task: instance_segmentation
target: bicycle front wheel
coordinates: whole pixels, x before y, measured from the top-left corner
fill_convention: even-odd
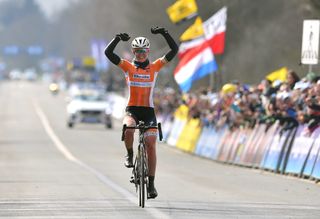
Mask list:
[[[140,160],[139,167],[140,172],[139,175],[139,184],[140,182],[139,189],[139,204],[143,209],[145,205],[145,184],[146,186],[145,180],[146,176],[145,175],[145,164],[144,147],[140,147],[139,155]]]

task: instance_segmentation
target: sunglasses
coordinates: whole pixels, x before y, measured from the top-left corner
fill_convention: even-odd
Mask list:
[[[133,53],[140,54],[141,54],[149,52],[149,50],[147,49],[137,49],[133,51],[135,52]]]

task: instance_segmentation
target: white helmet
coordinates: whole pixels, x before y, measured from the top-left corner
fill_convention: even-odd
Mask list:
[[[139,48],[148,49],[150,48],[150,44],[148,39],[144,37],[138,37],[134,39],[133,40],[131,44],[132,49]]]

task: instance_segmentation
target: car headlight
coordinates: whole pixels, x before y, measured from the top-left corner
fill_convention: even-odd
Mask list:
[[[72,105],[68,105],[67,108],[67,113],[70,114],[76,114],[78,110],[79,111],[79,109],[78,109],[74,106]]]

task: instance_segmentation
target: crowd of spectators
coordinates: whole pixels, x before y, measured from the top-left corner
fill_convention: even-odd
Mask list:
[[[189,118],[200,118],[202,125],[211,125],[217,128],[221,127],[227,124],[230,129],[241,127],[253,127],[258,123],[265,123],[270,125],[278,120],[285,130],[293,128],[300,124],[307,124],[306,133],[309,136],[316,128],[320,126],[320,77],[312,72],[308,73],[306,77],[300,78],[293,70],[289,70],[285,81],[276,80],[272,81],[265,79],[256,85],[249,85],[234,81],[231,83],[225,84],[219,92],[213,92],[208,89],[182,95],[169,88],[163,91],[155,92],[155,107],[158,113],[166,115],[172,115],[179,105],[184,104],[188,106],[189,110]]]

